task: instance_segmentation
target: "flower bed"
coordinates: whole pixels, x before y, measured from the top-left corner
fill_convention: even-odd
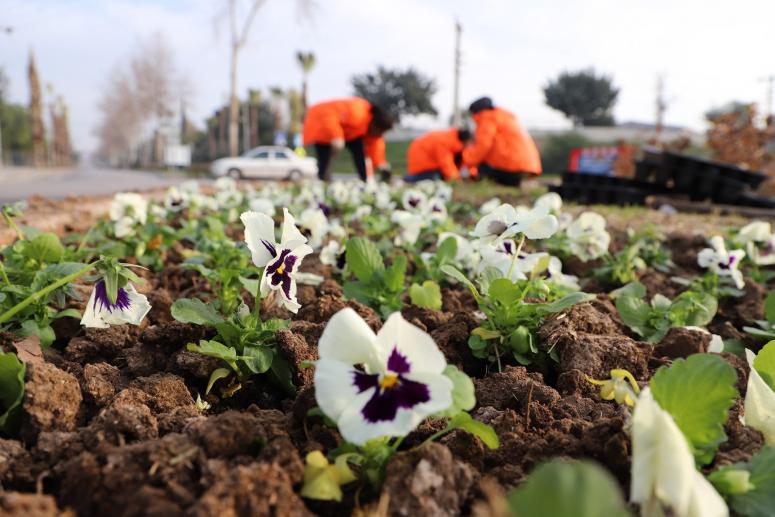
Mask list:
[[[107,218],[59,236],[18,224],[18,209],[6,206],[3,214],[16,239],[3,250],[0,272],[0,482],[0,508],[11,514],[54,515],[67,508],[79,515],[187,514],[192,515],[339,515],[365,511],[394,515],[730,515],[766,516],[775,503],[775,343],[775,296],[766,295],[775,261],[775,237],[768,222],[753,222],[701,235],[667,234],[641,220],[626,229],[614,211],[565,210],[555,193],[515,204],[454,194],[446,184],[422,183],[413,187],[343,183],[241,187],[226,178],[208,195],[193,182],[172,188],[156,202],[135,194],[116,194]]]

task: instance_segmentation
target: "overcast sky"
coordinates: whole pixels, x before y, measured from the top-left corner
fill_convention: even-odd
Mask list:
[[[293,0],[268,0],[257,18],[240,61],[239,88],[300,85],[300,72],[294,58],[296,49],[314,50],[318,62],[310,77],[310,99],[314,101],[351,94],[349,79],[354,74],[373,70],[379,65],[402,67],[411,65],[438,80],[438,93],[433,101],[442,114],[435,125],[442,125],[452,110],[453,21],[457,16],[463,25],[461,99],[464,105],[484,93],[492,96],[497,103],[513,110],[529,128],[554,128],[568,125],[562,116],[544,105],[541,87],[560,71],[591,67],[611,75],[621,91],[615,110],[616,120],[653,122],[656,75],[664,73],[670,105],[665,122],[701,130],[704,126],[702,115],[708,108],[731,100],[764,101],[764,76],[775,74],[775,3],[771,0],[650,0],[522,1],[510,0],[319,0],[310,20],[300,20]],[[0,26],[13,26],[13,34],[0,33],[0,63],[11,79],[11,100],[27,103],[26,65],[29,48],[34,49],[43,83],[51,83],[70,106],[72,131],[76,147],[86,152],[95,146],[96,103],[111,67],[131,54],[140,39],[156,32],[163,32],[180,68],[194,84],[193,115],[199,124],[228,94],[228,42],[224,25],[217,31],[216,22],[225,0],[0,0]]]

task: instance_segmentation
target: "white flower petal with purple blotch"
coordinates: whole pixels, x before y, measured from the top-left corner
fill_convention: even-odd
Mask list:
[[[452,404],[452,381],[442,374],[447,362],[428,334],[405,321],[399,312],[391,315],[376,337],[360,317],[351,309],[346,309],[333,316],[321,337],[319,348],[320,356],[315,373],[316,399],[323,412],[336,421],[340,431],[346,440],[356,444],[362,444],[371,439],[386,436],[405,436],[429,415],[447,408]],[[349,376],[349,383],[342,382]]]
[[[297,288],[295,274],[299,267],[303,258],[312,252],[311,248],[302,242],[297,241],[286,244],[290,246],[278,249],[277,256],[266,265],[263,272],[260,284],[261,293],[263,297],[271,291],[275,291],[279,293],[278,303],[295,314],[301,306],[296,299]]]
[[[147,297],[137,292],[132,284],[128,284],[124,287],[118,289],[115,303],[110,303],[104,281],[100,280],[95,284],[83,314],[81,324],[87,327],[106,328],[112,325],[130,324],[139,325],[150,310],[151,306],[147,299]]]

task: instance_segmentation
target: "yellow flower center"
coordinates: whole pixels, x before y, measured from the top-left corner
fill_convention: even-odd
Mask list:
[[[282,275],[284,273],[285,265],[283,264],[279,266],[276,271],[277,273]]]
[[[389,373],[384,375],[380,381],[380,387],[384,390],[392,389],[397,385],[398,381],[398,376],[395,374]]]

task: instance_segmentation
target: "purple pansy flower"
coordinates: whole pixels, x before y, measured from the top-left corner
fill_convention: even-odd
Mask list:
[[[327,325],[318,343],[320,359],[316,364],[315,379],[315,395],[318,404],[325,414],[336,422],[343,437],[349,442],[360,445],[371,439],[389,436],[405,436],[427,417],[450,407],[452,403],[452,381],[443,374],[447,362],[430,335],[409,323],[398,312],[391,315],[376,335],[354,310],[347,308],[334,315]]]
[[[139,325],[152,307],[145,296],[137,292],[132,284],[127,284],[122,288],[118,288],[116,301],[112,304],[107,294],[106,286],[104,280],[99,280],[94,287],[82,317],[81,324],[87,327],[106,328],[111,325],[130,324]]]

